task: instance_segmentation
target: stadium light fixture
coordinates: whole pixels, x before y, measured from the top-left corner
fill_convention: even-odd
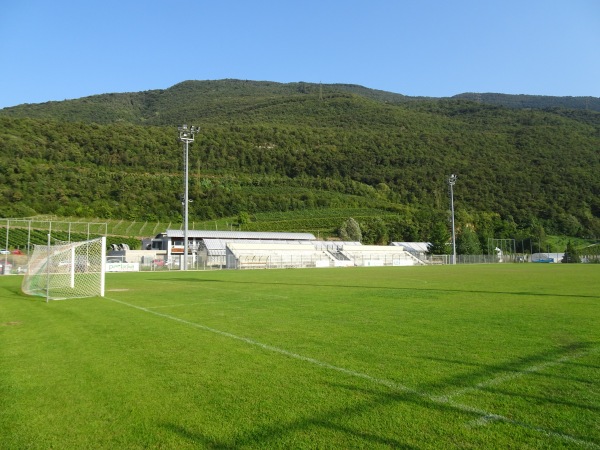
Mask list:
[[[182,270],[187,270],[188,250],[188,232],[189,202],[189,191],[188,187],[189,181],[189,143],[194,141],[194,135],[199,132],[199,128],[193,126],[189,127],[185,124],[179,127],[178,126],[179,136],[179,141],[184,143],[184,196],[183,200],[184,206],[184,249]]]
[[[456,264],[456,247],[455,224],[454,206],[453,195],[453,188],[456,182],[457,177],[454,173],[449,177],[448,181],[450,188],[451,213],[452,229],[452,243],[453,253],[452,264]]]

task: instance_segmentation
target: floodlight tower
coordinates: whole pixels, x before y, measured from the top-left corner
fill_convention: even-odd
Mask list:
[[[456,247],[455,224],[454,208],[453,193],[453,186],[455,185],[457,177],[454,173],[449,177],[448,181],[450,188],[451,211],[452,229],[452,241],[453,255],[452,264],[456,264]]]
[[[184,206],[184,250],[183,257],[184,255],[182,270],[187,270],[188,242],[188,235],[189,195],[188,183],[189,177],[189,143],[194,141],[194,137],[195,133],[199,132],[199,128],[192,126],[190,128],[185,124],[179,127],[178,126],[179,136],[179,141],[184,143],[184,196],[183,200]]]

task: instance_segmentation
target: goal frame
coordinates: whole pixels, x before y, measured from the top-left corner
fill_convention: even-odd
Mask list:
[[[106,236],[79,242],[67,242],[51,245],[51,235],[48,233],[48,245],[36,245],[29,259],[28,269],[22,283],[22,290],[25,294],[45,297],[46,301],[93,297],[97,296],[104,297],[105,292],[106,254]]]

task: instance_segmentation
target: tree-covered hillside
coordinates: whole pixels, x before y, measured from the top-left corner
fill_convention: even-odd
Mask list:
[[[459,99],[408,99],[402,96],[348,85],[287,84],[228,80],[180,83],[167,90],[125,94],[107,94],[76,100],[0,109],[0,192],[5,200],[0,207],[0,217],[40,214],[142,220],[176,220],[181,217],[182,169],[182,146],[177,141],[177,126],[185,122],[202,127],[190,149],[190,215],[197,220],[266,212],[342,208],[376,208],[390,213],[379,224],[376,217],[364,224],[403,239],[426,239],[433,223],[446,220],[448,205],[447,176],[454,172],[459,178],[454,190],[459,227],[473,228],[482,236],[538,235],[548,232],[579,236],[600,236],[600,113],[589,110],[549,109],[515,109]]]
[[[576,110],[579,109],[600,112],[600,98],[593,97],[589,96],[585,97],[574,97],[570,96],[564,97],[543,96],[535,95],[514,95],[491,93],[464,93],[452,97],[458,99],[464,99],[487,104],[517,108],[549,109],[560,108]]]
[[[24,118],[42,118],[58,120],[91,122],[102,124],[121,122],[155,125],[170,125],[194,119],[220,117],[225,119],[234,118],[240,114],[276,104],[284,105],[307,96],[334,96],[345,94],[377,100],[381,102],[407,102],[410,98],[397,94],[365,88],[361,86],[340,84],[326,85],[317,85],[309,83],[291,83],[287,84],[268,82],[231,80],[217,81],[187,81],[177,84],[166,90],[154,90],[134,93],[112,94],[103,94],[78,99],[36,104],[27,104],[1,109],[0,115]]]
[[[284,104],[308,96],[323,98],[345,94],[377,101],[381,103],[406,104],[450,99],[441,99],[414,97],[347,84],[282,83],[244,80],[216,80],[212,81],[185,81],[167,89],[128,93],[95,95],[78,99],[36,104],[27,104],[0,109],[0,115],[24,118],[42,118],[58,120],[91,122],[105,124],[125,121],[133,124],[170,125],[200,118],[233,118],[245,112],[275,104]],[[485,105],[502,106],[519,109],[562,109],[600,112],[600,98],[590,97],[563,97],[520,95],[463,93],[455,96],[449,100],[466,100]]]

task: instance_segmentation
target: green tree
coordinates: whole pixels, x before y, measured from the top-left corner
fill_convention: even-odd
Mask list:
[[[242,211],[241,211],[238,216],[238,225],[240,226],[245,225],[251,222],[250,216],[248,212]]]
[[[437,222],[433,227],[430,235],[428,249],[428,254],[448,254],[449,250],[447,244],[450,238],[450,233],[447,226],[445,222]]]
[[[468,255],[477,255],[482,254],[481,246],[477,234],[469,227],[465,227],[461,232],[457,238],[457,254]]]
[[[389,234],[386,225],[382,219],[378,217],[375,217],[368,221],[362,223],[362,237],[363,241],[367,244],[376,245],[387,245],[389,242]]]
[[[577,250],[573,245],[571,241],[569,240],[566,247],[565,252],[561,261],[563,263],[580,263],[581,261]]]
[[[360,242],[362,239],[362,234],[360,226],[356,220],[352,218],[348,218],[340,227],[338,231],[338,234],[341,239],[345,241],[356,241]]]

